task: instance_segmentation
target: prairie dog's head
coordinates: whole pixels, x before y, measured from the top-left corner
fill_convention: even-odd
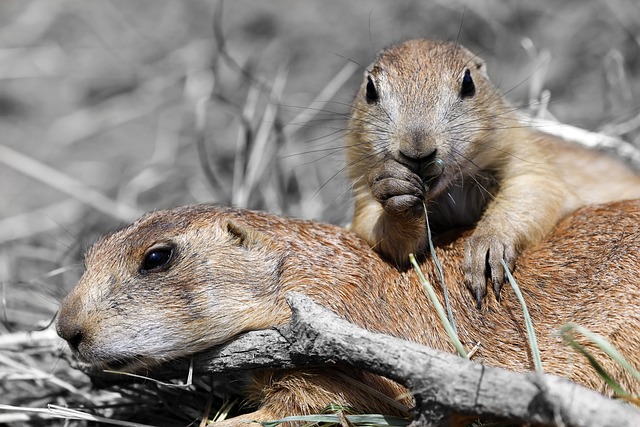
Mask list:
[[[120,367],[135,369],[193,353],[223,342],[246,330],[265,328],[285,321],[288,314],[277,301],[280,250],[277,242],[265,234],[245,225],[232,211],[202,205],[155,212],[143,217],[133,224],[101,239],[87,252],[85,260],[86,270],[80,281],[61,304],[56,329],[82,361],[101,367]]]
[[[404,42],[382,51],[367,71],[354,103],[349,128],[348,140],[352,178],[357,178],[367,166],[392,159],[407,166],[426,181],[439,175],[455,174],[475,168],[478,145],[496,125],[493,120],[505,111],[501,98],[488,80],[484,60],[456,43],[418,39]]]

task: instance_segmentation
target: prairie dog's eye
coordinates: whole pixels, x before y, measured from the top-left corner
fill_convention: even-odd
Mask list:
[[[145,274],[151,272],[162,271],[168,267],[173,257],[175,250],[175,245],[163,245],[150,248],[145,254],[139,269],[140,274]]]
[[[461,98],[471,97],[475,95],[475,85],[471,76],[470,70],[466,69],[463,77],[461,86],[460,93]]]
[[[372,78],[369,75],[367,78],[366,93],[366,95],[365,93],[367,103],[374,103],[378,101],[379,99],[379,95],[376,88]]]

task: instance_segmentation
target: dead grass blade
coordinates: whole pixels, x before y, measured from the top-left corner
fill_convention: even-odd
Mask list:
[[[0,410],[10,411],[19,413],[30,414],[37,414],[51,417],[52,418],[60,418],[70,420],[80,420],[98,422],[106,424],[128,427],[155,427],[150,425],[111,419],[109,418],[97,416],[80,411],[55,405],[50,405],[46,408],[27,408],[0,404]]]
[[[308,107],[302,110],[289,124],[285,129],[286,140],[290,140],[296,133],[313,119],[319,112],[324,111],[324,107],[344,85],[353,74],[359,67],[352,62],[348,62],[332,79],[311,102]]]
[[[0,363],[21,373],[26,374],[26,378],[32,380],[45,380],[69,392],[76,394],[82,394],[77,388],[53,375],[31,366],[22,364],[0,353]],[[22,379],[25,379],[24,374]]]
[[[75,223],[81,216],[83,212],[81,203],[75,199],[71,198],[47,206],[7,218],[0,219],[0,245],[12,241],[28,238],[37,234],[60,228],[57,218],[65,218],[66,223]]]
[[[458,337],[448,319],[444,309],[438,299],[432,286],[423,274],[413,254],[409,254],[409,258],[411,263],[426,291],[431,302],[434,306],[442,324],[449,338],[457,352],[461,357],[468,358],[468,354]]]
[[[257,131],[248,157],[245,178],[239,189],[237,199],[238,203],[237,207],[247,207],[252,192],[256,186],[258,181],[263,177],[265,168],[270,164],[273,156],[272,148],[268,146],[276,119],[278,111],[278,102],[272,102],[281,99],[284,88],[287,78],[287,70],[281,67],[277,73],[269,99],[272,100],[267,105],[259,127]]]
[[[130,222],[142,215],[142,211],[109,198],[98,191],[63,173],[43,163],[3,145],[0,145],[0,162],[23,174],[41,182],[90,206],[108,216],[124,222]]]

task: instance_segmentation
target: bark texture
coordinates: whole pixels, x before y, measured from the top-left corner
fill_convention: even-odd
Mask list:
[[[603,427],[640,426],[640,411],[623,401],[611,399],[565,379],[551,375],[530,373],[523,374],[471,362],[457,356],[393,337],[368,331],[343,320],[303,294],[290,293],[287,297],[293,313],[290,325],[271,330],[249,332],[226,344],[195,356],[193,362],[196,372],[209,373],[231,372],[265,368],[292,368],[346,364],[382,375],[403,384],[411,390],[416,400],[416,415],[413,426],[446,425],[452,416],[490,417],[517,422],[548,426],[599,426]],[[173,364],[174,369],[182,370],[188,363]]]

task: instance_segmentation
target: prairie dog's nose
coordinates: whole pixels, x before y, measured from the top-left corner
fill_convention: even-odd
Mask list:
[[[81,305],[74,294],[70,294],[63,301],[58,312],[56,324],[56,330],[59,336],[66,341],[74,352],[77,352],[81,344],[86,337],[86,332],[83,317],[80,309]]]
[[[443,164],[438,159],[438,150],[435,148],[427,152],[409,152],[408,154],[400,150],[399,154],[400,158],[397,160],[417,174],[424,180],[429,180],[442,174],[443,172]]]
[[[407,125],[408,129],[400,136],[398,151],[402,161],[412,164],[424,165],[434,160],[437,154],[437,144],[430,132],[419,126],[411,125]]]
[[[400,148],[399,153],[403,160],[412,163],[417,163],[423,165],[434,161],[437,156],[437,148],[433,147],[426,148],[413,146],[404,146]]]
[[[66,341],[74,352],[77,352],[80,345],[84,337],[84,334],[81,326],[71,318],[60,312],[59,315],[56,326],[56,330],[59,336]]]

